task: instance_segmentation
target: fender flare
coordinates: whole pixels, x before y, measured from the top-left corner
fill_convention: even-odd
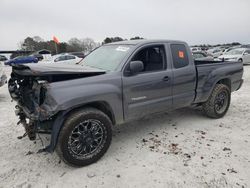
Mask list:
[[[72,110],[68,109],[70,110],[63,111],[58,113],[55,120],[54,121],[51,134],[50,144],[43,149],[43,151],[49,152],[53,152],[54,151],[57,144],[58,137],[61,129],[65,120],[65,116]]]
[[[206,101],[208,99],[212,92],[214,88],[217,83],[223,80],[227,80],[226,79],[230,80],[231,83],[231,81],[230,77],[221,77],[217,79],[213,82],[213,84],[208,93],[206,97]],[[231,89],[229,85],[230,91]]]
[[[50,144],[43,149],[43,151],[50,152],[50,153],[54,151],[56,147],[58,139],[58,137],[60,133],[61,129],[63,126],[64,122],[66,119],[68,114],[69,114],[73,111],[78,109],[83,108],[89,104],[91,104],[91,101],[90,103],[85,103],[80,105],[74,106],[73,107],[63,111],[61,111],[57,114],[52,126],[52,130],[51,135]],[[113,115],[113,111],[111,107],[111,112]],[[93,101],[92,103],[97,102],[99,101]],[[112,119],[111,121],[113,121]]]

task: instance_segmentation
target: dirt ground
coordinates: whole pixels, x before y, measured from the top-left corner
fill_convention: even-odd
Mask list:
[[[20,140],[16,138],[23,134],[25,130],[20,126],[16,125],[17,119],[14,113],[14,109],[15,103],[11,101],[6,85],[0,88],[0,187],[121,187],[240,187],[250,187],[250,94],[250,66],[246,66],[244,72],[244,84],[241,90],[233,93],[230,109],[224,118],[215,120],[204,117],[199,109],[183,109],[169,113],[159,114],[137,121],[115,127],[113,140],[110,148],[103,158],[96,163],[86,167],[80,168],[76,168],[70,167],[60,161],[56,153],[37,153],[38,150],[42,148],[41,140],[38,139],[34,142],[29,141],[27,137]],[[46,138],[42,137],[43,142],[46,143]],[[5,71],[9,74],[10,70],[9,68]]]

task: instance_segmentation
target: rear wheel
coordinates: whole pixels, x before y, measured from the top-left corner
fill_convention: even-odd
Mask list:
[[[105,153],[109,147],[111,142],[112,137],[112,133],[111,122],[107,115],[100,111],[96,109],[92,108],[87,108],[76,112],[70,115],[64,124],[59,136],[57,147],[57,151],[58,155],[62,158],[64,162],[74,166],[85,166],[95,162],[101,158]]]
[[[209,98],[206,102],[202,105],[204,113],[209,117],[214,118],[220,118],[224,116],[228,110],[229,106],[230,106],[231,94],[230,90],[226,85],[220,84],[216,84],[216,85]]]

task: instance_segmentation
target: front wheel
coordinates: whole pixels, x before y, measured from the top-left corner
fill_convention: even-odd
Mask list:
[[[204,113],[209,117],[214,118],[220,118],[224,116],[228,110],[229,106],[230,106],[231,94],[230,90],[226,85],[222,84],[216,84],[210,96],[206,102],[202,105]]]
[[[112,125],[111,121],[107,115],[100,111],[94,108],[85,108],[74,113],[69,116],[64,124],[62,129],[59,135],[57,147],[56,149],[59,156],[67,163],[74,166],[85,166],[93,163],[100,159],[105,153],[109,147],[111,142],[112,136],[112,130],[111,125]]]

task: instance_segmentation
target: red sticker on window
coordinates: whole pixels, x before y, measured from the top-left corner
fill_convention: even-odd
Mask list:
[[[179,51],[178,54],[179,58],[184,58],[184,52],[183,51]]]

